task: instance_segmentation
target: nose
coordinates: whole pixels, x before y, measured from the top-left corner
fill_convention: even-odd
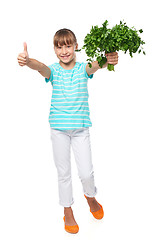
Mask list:
[[[62,47],[62,54],[66,55],[65,54],[67,53],[67,49],[65,45]]]

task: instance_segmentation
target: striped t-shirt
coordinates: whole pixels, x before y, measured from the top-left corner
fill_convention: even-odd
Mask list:
[[[92,125],[90,118],[90,113],[88,99],[89,96],[87,87],[88,79],[93,77],[93,74],[89,76],[86,71],[86,67],[87,63],[82,63],[76,62],[75,66],[69,70],[64,69],[58,62],[48,66],[51,70],[51,74],[49,79],[45,78],[45,81],[48,82],[50,81],[53,87],[52,94],[51,104],[49,118],[50,127],[55,129],[62,130],[72,130],[85,127],[91,127]]]

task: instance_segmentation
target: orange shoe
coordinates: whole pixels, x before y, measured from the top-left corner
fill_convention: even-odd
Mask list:
[[[79,226],[78,225],[70,226],[69,226],[65,224],[65,230],[70,233],[74,234],[78,233],[79,229]],[[63,219],[65,223],[65,215],[63,218]]]
[[[104,214],[103,208],[101,204],[98,203],[101,208],[97,211],[96,212],[92,212],[90,208],[90,211],[94,217],[95,218],[99,220],[103,218]],[[88,198],[84,195],[86,199]]]

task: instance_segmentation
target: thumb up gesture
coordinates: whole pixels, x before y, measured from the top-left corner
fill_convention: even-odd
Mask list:
[[[29,56],[27,50],[27,45],[25,41],[23,45],[24,45],[24,51],[18,55],[17,59],[20,66],[24,66],[28,64],[29,60]]]

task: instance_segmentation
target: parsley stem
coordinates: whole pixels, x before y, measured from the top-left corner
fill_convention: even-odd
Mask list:
[[[114,71],[114,65],[112,64],[108,64],[107,69],[110,71]]]

